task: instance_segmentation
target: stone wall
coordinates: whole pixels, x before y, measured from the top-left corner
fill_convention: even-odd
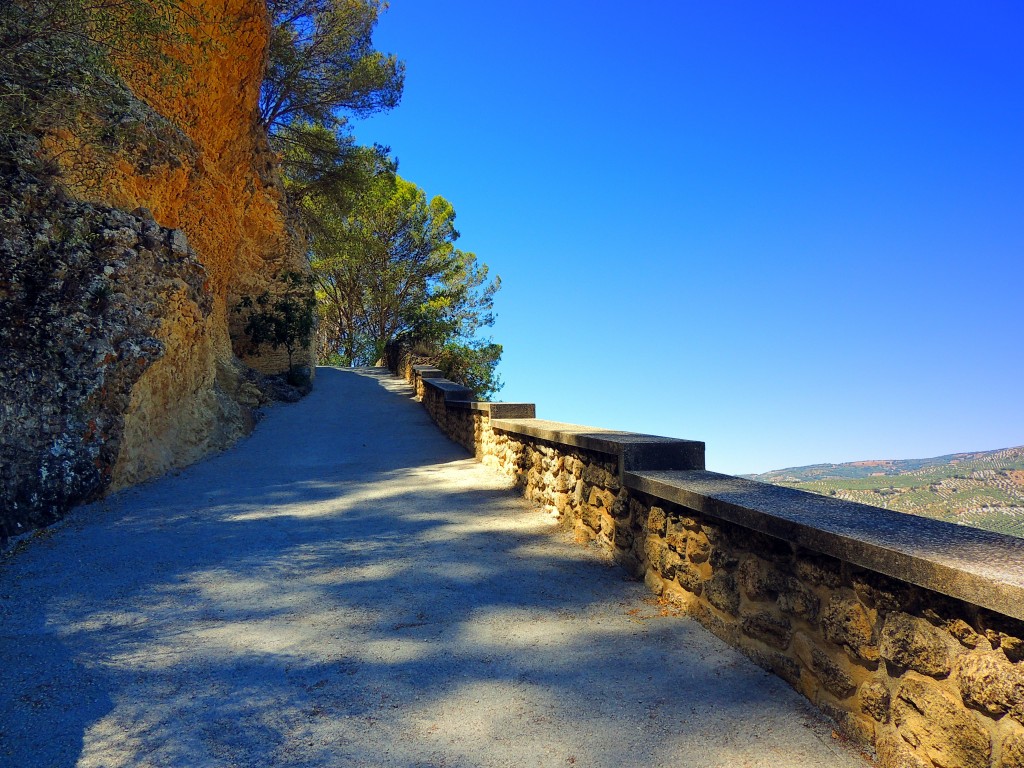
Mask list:
[[[877,753],[880,764],[894,768],[1024,768],[1024,541],[703,471],[703,444],[535,420],[531,404],[472,403],[465,389],[439,378],[436,369],[410,367],[406,372],[435,423],[483,462],[509,475],[527,498],[554,514],[580,540],[607,548],[624,568],[766,669],[782,677],[832,718],[841,732]]]

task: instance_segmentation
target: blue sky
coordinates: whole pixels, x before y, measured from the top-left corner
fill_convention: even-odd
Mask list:
[[[516,2],[393,0],[374,37],[378,47],[407,61],[407,87],[399,109],[355,124],[357,139],[391,145],[402,175],[455,204],[461,248],[475,252],[503,279],[492,336],[504,346],[502,400],[535,402],[542,418],[704,440],[710,469],[738,474],[819,462],[919,457],[1024,444],[1024,309],[1020,298],[1024,284],[1024,4],[989,3]]]

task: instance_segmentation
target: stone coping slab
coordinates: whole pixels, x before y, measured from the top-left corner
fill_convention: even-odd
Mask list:
[[[881,573],[1024,621],[1024,539],[822,496],[742,478],[705,471],[638,471],[625,474],[623,480],[627,487]]]
[[[425,365],[414,365],[412,368],[416,375],[423,379],[444,379],[444,373],[439,369],[433,366]]]
[[[620,458],[620,473],[631,470],[647,469],[680,470],[705,468],[705,446],[703,442],[597,428],[532,418],[493,418],[490,425],[494,429],[587,450],[610,454]]]
[[[475,396],[472,389],[443,378],[423,378],[423,385],[437,389],[443,392],[446,401],[472,401]]]
[[[454,401],[447,404],[457,409],[479,411],[485,413],[493,419],[534,418],[536,414],[535,404],[529,403],[509,403],[501,402],[495,403],[479,401]]]

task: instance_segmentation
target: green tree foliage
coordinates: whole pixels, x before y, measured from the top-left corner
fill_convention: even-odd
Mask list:
[[[456,249],[455,211],[443,197],[428,200],[423,190],[398,177],[387,147],[357,147],[348,129],[347,119],[393,108],[401,97],[405,66],[394,57],[374,50],[371,34],[386,4],[377,0],[267,0],[273,24],[268,68],[261,92],[260,115],[273,144],[283,158],[286,187],[309,237],[311,263],[317,282],[319,351],[322,358],[347,364],[370,364],[382,358],[386,344],[400,338],[429,350],[481,393],[493,392],[499,385],[494,370],[501,353],[501,346],[476,338],[478,330],[493,323],[493,297],[500,283],[473,254]]]
[[[404,77],[404,66],[395,56],[381,53],[372,48],[372,34],[380,14],[387,6],[378,0],[267,0],[273,24],[268,67],[261,92],[260,113],[263,123],[272,133],[292,124],[305,122],[335,128],[343,118],[338,111],[361,116],[395,107],[400,99]]]
[[[267,0],[272,22],[269,62],[260,93],[260,118],[276,149],[282,153],[291,193],[300,197],[315,189],[332,194],[345,194],[353,187],[347,173],[361,166],[349,156],[359,152],[348,130],[347,118],[363,116],[395,107],[401,98],[404,80],[404,64],[393,55],[374,50],[371,37],[380,14],[388,7],[378,0]],[[376,148],[379,163],[387,161],[387,148]]]
[[[420,345],[418,349],[442,371],[448,379],[458,382],[470,388],[482,399],[487,399],[501,389],[502,382],[495,372],[502,353],[502,346],[487,340],[474,340],[463,343],[457,342],[449,342],[437,350]]]
[[[269,345],[272,349],[285,348],[288,358],[288,378],[290,383],[301,384],[304,377],[296,369],[294,362],[294,353],[311,345],[315,321],[316,299],[312,288],[313,282],[311,277],[295,272],[289,271],[280,274],[275,282],[286,289],[281,293],[272,296],[268,290],[255,297],[243,296],[235,307],[236,311],[242,313],[246,320],[244,331],[251,342],[254,354],[258,354],[261,345]]]
[[[361,195],[354,202],[319,196],[306,201],[311,216],[321,222],[312,237],[312,266],[317,279],[320,319],[320,351],[323,356],[336,355],[343,364],[369,364],[383,358],[385,347],[398,338],[452,361],[461,358],[460,369],[482,394],[493,391],[499,386],[493,372],[501,351],[501,346],[476,339],[477,331],[493,323],[493,298],[500,285],[499,278],[489,279],[488,268],[471,253],[456,248],[455,211],[449,202],[440,196],[428,200],[423,189],[391,173],[368,166]]]
[[[27,137],[70,125],[82,130],[79,120],[83,114],[106,117],[106,133],[116,129],[117,111],[127,109],[130,98],[116,72],[136,61],[156,62],[168,78],[178,78],[185,73],[165,54],[176,42],[198,29],[196,19],[183,13],[178,0],[5,0],[0,3],[0,154],[12,151],[13,145]]]

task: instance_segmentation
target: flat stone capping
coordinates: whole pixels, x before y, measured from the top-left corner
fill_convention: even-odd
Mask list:
[[[416,365],[411,368],[420,379],[444,379],[444,373],[439,369],[433,366],[423,365]]]
[[[455,383],[443,378],[423,378],[423,384],[441,391],[444,395],[446,402],[453,401],[471,401],[475,396],[473,391],[469,388]]]
[[[934,591],[1019,619],[1024,621],[1024,540],[978,529],[821,496],[769,484],[706,471],[637,471],[624,474],[623,481],[627,487]]]
[[[698,441],[684,440],[629,432],[617,431],[531,418],[492,418],[491,429],[522,435],[587,450],[611,454],[619,457],[620,473],[631,470],[647,469],[654,470],[659,469],[668,470],[703,469],[705,465],[705,443]]]
[[[536,414],[535,404],[529,403],[496,403],[476,401],[454,401],[447,404],[451,407],[463,410],[479,411],[485,413],[492,419],[534,418]]]

